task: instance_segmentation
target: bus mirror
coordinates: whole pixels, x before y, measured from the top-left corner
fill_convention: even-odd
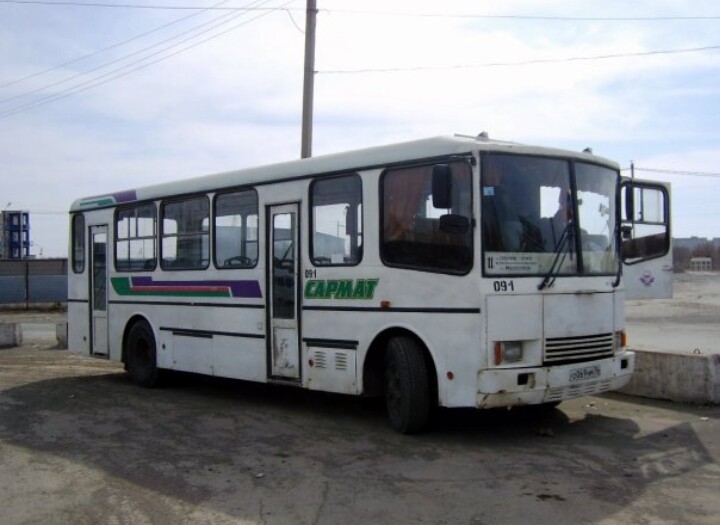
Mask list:
[[[466,217],[462,215],[452,214],[446,214],[439,217],[439,228],[441,232],[453,234],[463,234],[467,233],[470,227],[470,220]]]
[[[433,166],[432,173],[432,199],[433,207],[437,209],[448,209],[452,208],[452,170],[449,164],[439,164]]]

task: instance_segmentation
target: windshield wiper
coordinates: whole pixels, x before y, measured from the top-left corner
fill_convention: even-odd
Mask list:
[[[554,253],[554,257],[550,268],[544,277],[542,281],[538,286],[538,290],[542,290],[547,287],[552,287],[556,279],[559,274],[566,256],[572,249],[573,241],[572,243],[574,228],[573,221],[569,220],[562,232]]]

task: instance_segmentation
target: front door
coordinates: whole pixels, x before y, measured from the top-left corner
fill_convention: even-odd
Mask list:
[[[91,355],[108,355],[108,329],[107,306],[107,226],[90,226],[91,250],[91,270],[90,274],[91,310]]]
[[[295,380],[300,379],[300,359],[298,305],[299,252],[298,247],[298,203],[269,207],[268,249],[269,313],[270,320],[269,363],[271,378]]]
[[[659,299],[672,298],[673,270],[673,258],[670,227],[670,184],[661,182],[633,179],[624,179],[621,203],[622,223],[621,221],[623,264],[623,275],[626,299]]]

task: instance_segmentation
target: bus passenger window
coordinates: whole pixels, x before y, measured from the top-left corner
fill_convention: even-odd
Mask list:
[[[216,267],[222,269],[245,268],[252,268],[257,264],[258,256],[258,198],[255,190],[246,190],[229,193],[219,194],[215,198],[214,217],[215,249],[214,258]]]
[[[417,166],[387,170],[382,177],[382,228],[381,253],[383,261],[388,265],[459,274],[467,273],[472,266],[472,197],[471,168],[467,161],[457,161],[448,164],[452,171],[450,209],[438,209],[434,207],[432,197],[433,165]],[[458,226],[450,228],[444,225],[454,224]]]
[[[72,253],[72,267],[74,273],[83,273],[85,268],[85,222],[83,214],[75,214],[72,219],[72,244],[73,248]]]
[[[354,265],[359,263],[362,257],[362,184],[359,175],[354,174],[315,180],[311,187],[312,226],[311,257],[314,265]]]
[[[155,205],[151,203],[117,210],[116,215],[115,238],[115,266],[118,271],[147,271],[154,270],[156,266],[156,210]]]
[[[164,270],[182,270],[205,269],[209,264],[209,203],[207,198],[203,196],[163,203],[162,208],[162,256],[161,265]]]

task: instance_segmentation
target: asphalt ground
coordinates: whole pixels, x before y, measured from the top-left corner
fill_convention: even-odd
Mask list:
[[[64,319],[64,313],[22,312],[0,317],[24,324],[25,340],[22,348],[0,350],[0,524],[246,523],[250,524],[423,523],[513,524],[518,523],[717,524],[720,511],[720,407],[687,405],[612,394],[566,401],[557,410],[441,410],[429,433],[405,437],[389,429],[381,402],[263,385],[177,374],[164,389],[145,390],[132,385],[118,363],[76,356],[56,348],[54,324]],[[665,326],[670,316],[682,326],[711,328],[716,297],[708,276],[687,276],[676,285],[676,306],[628,305],[628,329],[632,340],[635,325]]]
[[[702,407],[646,400],[614,394],[566,401],[557,410],[441,410],[430,432],[415,436],[401,436],[390,429],[380,401],[187,375],[175,375],[165,388],[148,390],[133,386],[119,364],[54,350],[54,340],[38,338],[20,348],[0,350],[0,524],[126,524],[239,523],[243,524],[430,523],[436,524],[597,523],[716,524],[720,509],[720,406]]]

